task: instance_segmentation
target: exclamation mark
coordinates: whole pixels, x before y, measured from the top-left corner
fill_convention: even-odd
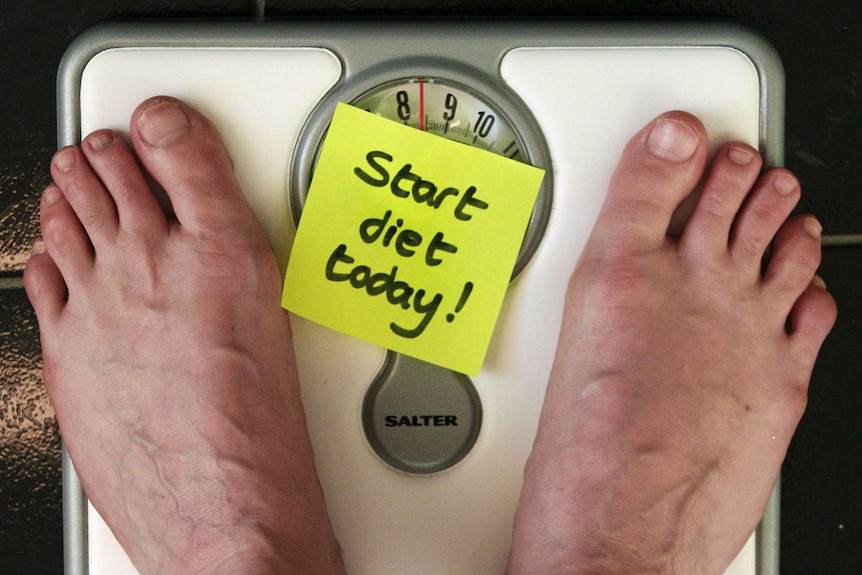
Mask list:
[[[466,282],[464,285],[461,296],[455,308],[454,313],[447,314],[446,318],[449,323],[453,322],[455,318],[455,313],[459,313],[463,308],[469,298],[473,288],[473,282]]]

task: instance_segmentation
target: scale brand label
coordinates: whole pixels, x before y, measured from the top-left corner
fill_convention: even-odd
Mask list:
[[[544,173],[541,169],[390,121],[344,104],[338,105],[323,145],[288,264],[282,300],[283,307],[310,320],[401,353],[473,376],[480,370]]]

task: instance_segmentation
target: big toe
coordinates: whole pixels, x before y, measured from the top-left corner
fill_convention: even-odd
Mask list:
[[[610,184],[606,198],[596,224],[592,239],[600,247],[628,252],[653,249],[664,244],[672,216],[683,201],[692,193],[704,170],[708,146],[706,131],[702,123],[691,114],[677,111],[663,114],[655,119],[631,139],[624,150]]]
[[[131,123],[131,139],[141,161],[151,176],[166,190],[177,218],[183,227],[199,232],[223,228],[238,228],[244,231],[255,220],[237,181],[229,155],[217,130],[202,114],[186,103],[170,97],[156,97],[143,102],[133,113]]]

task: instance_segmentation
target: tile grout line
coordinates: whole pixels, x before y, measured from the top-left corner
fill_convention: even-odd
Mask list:
[[[255,18],[261,20],[265,19],[265,15],[266,1],[264,0],[254,0],[253,5],[253,9]]]
[[[862,247],[862,236],[851,235],[845,236],[824,236],[822,242],[822,247],[826,248],[845,247]],[[7,277],[5,278],[0,278],[0,291],[5,290],[19,290],[24,288],[23,277]]]
[[[859,246],[862,245],[862,234],[836,234],[834,235],[823,235],[821,241],[822,248],[823,247]]]
[[[23,281],[23,276],[13,277],[0,278],[0,290],[16,290],[23,289],[24,286]]]
[[[824,235],[821,240],[821,244],[823,248],[838,247],[858,247],[862,246],[862,234],[836,234],[834,235]],[[23,276],[15,276],[11,277],[0,277],[0,290],[19,290],[24,288]]]

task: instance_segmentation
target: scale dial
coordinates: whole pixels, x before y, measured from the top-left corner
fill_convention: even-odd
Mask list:
[[[501,83],[489,80],[481,74],[468,73],[456,66],[451,67],[424,60],[393,63],[370,74],[353,77],[328,94],[310,115],[299,141],[290,171],[289,196],[290,208],[294,221],[298,225],[322,143],[337,103],[344,102],[400,123],[545,169],[546,173],[513,272],[513,279],[521,272],[539,245],[549,218],[552,196],[551,160],[543,138],[528,110],[514,99]],[[425,70],[424,76],[413,75],[417,68]]]
[[[352,101],[352,105],[405,125],[521,161],[526,161],[522,142],[510,120],[484,97],[466,87],[454,82],[437,78],[421,77],[409,77],[385,83],[370,90]]]

